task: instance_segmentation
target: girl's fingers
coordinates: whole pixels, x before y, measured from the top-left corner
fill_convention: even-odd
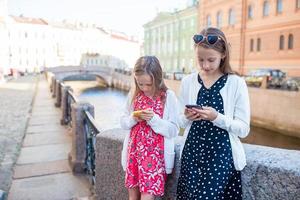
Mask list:
[[[187,119],[192,120],[192,121],[200,117],[201,116],[197,113],[195,113],[187,117]]]

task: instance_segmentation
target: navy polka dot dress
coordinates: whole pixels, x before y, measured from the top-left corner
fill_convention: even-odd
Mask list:
[[[214,126],[212,122],[205,120],[194,121],[190,129],[183,151],[181,161],[181,168],[177,191],[177,200],[221,200],[242,199],[242,195],[241,176],[240,171],[236,171],[234,167],[230,142],[228,132],[225,130]],[[197,104],[199,105],[212,107],[220,113],[224,114],[223,101],[220,91],[224,86],[227,80],[228,75],[221,76],[208,90],[204,85],[199,75],[198,76],[198,81],[202,86],[198,93]]]

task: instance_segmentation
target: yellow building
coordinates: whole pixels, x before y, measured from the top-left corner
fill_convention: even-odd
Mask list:
[[[243,74],[253,69],[262,68],[276,68],[287,72],[288,76],[300,76],[300,0],[202,0],[199,6],[199,30],[208,26],[218,27],[222,29],[231,45],[231,61],[233,68]]]

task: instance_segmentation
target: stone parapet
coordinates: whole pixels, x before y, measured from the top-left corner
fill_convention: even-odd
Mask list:
[[[56,83],[56,87],[55,85],[56,89],[56,98],[55,105],[56,107],[60,107],[61,105],[62,91],[62,87],[61,83],[62,85],[61,81],[57,80]]]
[[[242,172],[243,190],[244,199],[249,200],[261,199],[268,200],[280,199],[281,200],[293,200],[300,199],[300,151],[285,150],[276,148],[266,147],[255,145],[249,145],[245,144],[244,146],[246,151],[248,165],[246,167]],[[112,129],[99,133],[96,140],[96,191],[97,199],[128,199],[127,189],[124,186],[124,172],[121,166],[121,153],[123,141],[125,137],[126,131],[119,129]],[[182,145],[182,137],[178,136],[176,143],[176,166],[172,174],[168,176],[165,193],[165,195],[162,199],[174,199],[180,167],[179,156],[180,145]]]
[[[70,153],[69,154],[69,160],[72,171],[76,173],[83,173],[85,169],[86,149],[86,135],[84,129],[84,111],[88,111],[93,117],[94,115],[94,107],[90,104],[86,102],[79,102],[71,104],[72,110],[72,148]]]

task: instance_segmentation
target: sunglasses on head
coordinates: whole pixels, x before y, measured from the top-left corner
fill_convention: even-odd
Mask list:
[[[209,35],[205,36],[201,34],[197,34],[193,36],[193,39],[196,44],[198,44],[206,40],[208,44],[212,45],[216,43],[218,40],[222,40],[220,39],[222,38],[216,35]]]

